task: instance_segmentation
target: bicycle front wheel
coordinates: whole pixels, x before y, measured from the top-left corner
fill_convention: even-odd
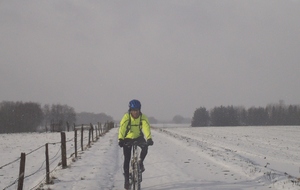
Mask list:
[[[133,190],[140,190],[141,188],[141,183],[140,185],[141,180],[141,176],[140,169],[138,162],[137,161],[134,163],[133,178]]]

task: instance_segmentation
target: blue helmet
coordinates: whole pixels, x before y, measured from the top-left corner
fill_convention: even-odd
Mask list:
[[[141,109],[141,104],[139,100],[134,99],[130,101],[129,104],[129,110],[134,109],[142,110]]]

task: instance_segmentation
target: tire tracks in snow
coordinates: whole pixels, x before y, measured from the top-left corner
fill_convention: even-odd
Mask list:
[[[279,189],[288,187],[300,187],[299,181],[300,180],[284,172],[274,170],[267,167],[267,165],[265,166],[260,165],[251,160],[252,159],[240,154],[236,151],[229,148],[224,147],[214,144],[210,144],[206,142],[200,140],[183,134],[179,134],[171,130],[173,129],[161,128],[154,128],[154,130],[160,133],[171,137],[173,141],[177,141],[177,144],[185,143],[183,146],[202,157],[204,157],[209,160],[221,166],[228,168],[228,171],[233,171],[240,174],[245,176],[252,180],[255,179],[258,181],[266,181],[270,184]]]

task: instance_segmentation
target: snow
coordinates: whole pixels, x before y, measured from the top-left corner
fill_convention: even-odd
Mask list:
[[[143,174],[142,190],[184,190],[188,189],[211,190],[228,190],[255,189],[259,190],[274,189],[283,189],[300,190],[300,140],[300,126],[236,127],[200,127],[194,128],[186,126],[161,124],[153,126],[152,133],[154,145],[149,148],[148,154],[144,163],[146,170]],[[117,136],[118,128],[114,128],[95,142],[87,149],[79,152],[77,160],[70,156],[74,151],[73,132],[66,132],[67,142],[68,167],[64,169],[57,165],[60,160],[60,144],[49,145],[50,157],[55,160],[51,166],[53,184],[45,185],[45,170],[43,169],[35,175],[25,178],[24,189],[33,189],[43,182],[41,189],[50,189],[93,190],[97,189],[106,190],[118,190],[123,189],[123,155],[122,150],[117,143]],[[45,150],[43,145],[48,142],[60,142],[60,133],[28,133],[24,134],[0,134],[1,154],[0,167],[20,157],[21,152],[30,152],[40,147],[43,147],[26,156],[25,176],[35,172],[42,166],[45,159]],[[0,189],[3,189],[17,178],[19,167],[19,161],[0,169]],[[17,183],[7,188],[8,189],[17,189]]]

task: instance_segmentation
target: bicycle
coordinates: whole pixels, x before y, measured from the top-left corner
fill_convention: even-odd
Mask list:
[[[140,146],[148,146],[146,142],[144,143],[140,143],[137,141],[132,142],[134,143],[126,143],[125,146],[132,146],[132,154],[130,163],[129,174],[129,180],[130,188],[128,189],[135,190],[139,190],[141,189],[142,175],[142,171],[141,171],[139,162],[140,148],[137,147]]]

